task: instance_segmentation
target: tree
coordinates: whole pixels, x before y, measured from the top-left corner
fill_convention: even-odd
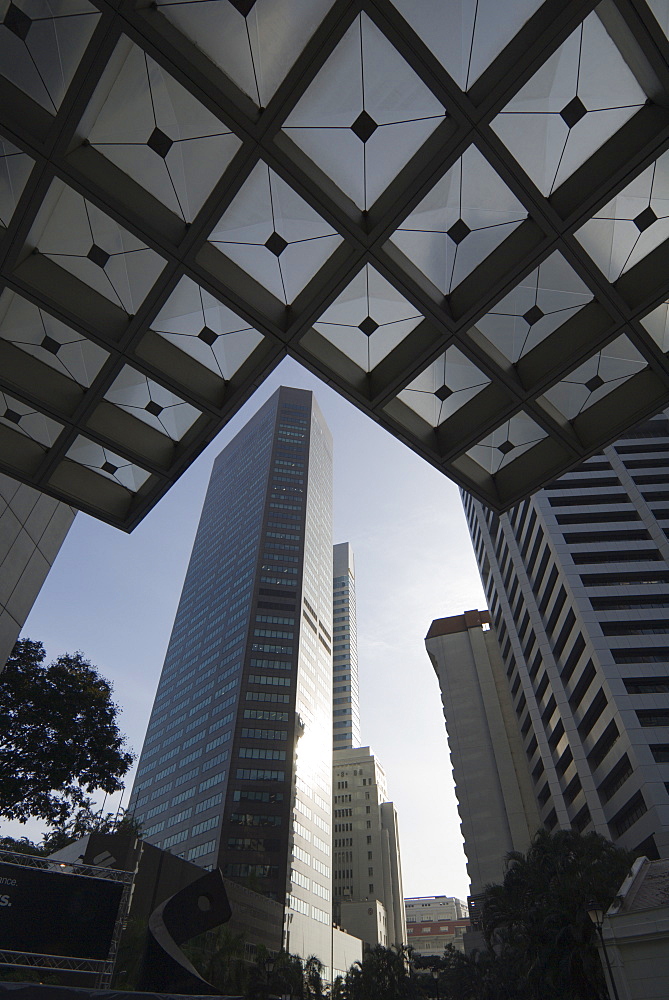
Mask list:
[[[42,665],[46,655],[42,643],[22,638],[17,642],[0,678],[0,815],[23,822],[34,816],[53,826],[62,826],[81,808],[87,809],[89,794],[99,790],[111,794],[123,788],[122,779],[134,761],[134,755],[124,749],[125,738],[119,731],[116,720],[119,710],[112,700],[112,687],[80,652],[62,655],[47,666]]]
[[[228,925],[224,924],[203,933],[183,945],[183,951],[205,979],[225,995],[240,995],[246,992],[248,977],[248,968],[244,959],[245,945],[243,934],[236,934]]]
[[[466,955],[448,944],[442,958],[432,965],[438,969],[439,994],[440,1000],[534,1000],[520,971],[512,961],[505,956],[486,951]],[[436,993],[431,990],[432,977],[421,977],[425,995],[433,999]]]
[[[73,841],[89,834],[97,833],[104,834],[120,834],[127,833],[137,836],[141,836],[141,825],[125,809],[117,813],[109,812],[105,814],[103,810],[93,811],[91,800],[87,800],[86,804],[75,812],[64,824],[46,832],[39,846],[44,853],[50,854],[63,848]]]
[[[42,856],[47,853],[40,845],[33,842],[26,837],[16,839],[9,836],[0,837],[0,851],[7,851],[19,854]]]
[[[607,909],[629,870],[635,856],[594,832],[584,836],[571,829],[561,829],[552,833],[542,828],[536,834],[526,853],[512,852],[507,857],[507,870],[502,884],[488,886],[484,892],[481,913],[482,929],[491,952],[501,961],[512,964],[520,981],[526,980],[530,997],[550,997],[556,1000],[591,1000],[608,996],[597,951],[595,931],[587,913],[588,904],[594,900]]]
[[[309,956],[304,963],[303,988],[303,995],[306,1000],[321,1000],[324,996],[324,987],[322,977],[324,969],[323,963],[315,956]]]
[[[40,843],[32,842],[26,837],[16,839],[8,836],[0,837],[0,850],[39,856],[47,856],[63,848],[73,841],[88,834],[97,833],[107,834],[116,833],[120,834],[129,833],[135,836],[141,836],[141,825],[134,818],[124,810],[117,814],[110,812],[104,814],[102,810],[96,812],[92,811],[92,801],[87,799],[87,805],[76,812],[61,826],[55,827],[45,832]]]
[[[254,964],[248,967],[245,995],[250,1000],[267,1000],[278,995],[288,994],[295,1000],[312,1000],[325,996],[321,975],[323,967],[319,960],[313,956],[303,960],[298,956],[282,950],[274,956],[263,946],[258,946]],[[268,968],[268,960],[271,960],[271,972]]]
[[[377,945],[365,953],[361,962],[356,962],[347,972],[345,980],[345,992],[348,1000],[411,1000],[419,994],[418,986],[410,974],[410,951],[404,947],[397,949]]]

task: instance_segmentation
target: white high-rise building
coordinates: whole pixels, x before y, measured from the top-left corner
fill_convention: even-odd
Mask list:
[[[669,420],[661,415],[638,426],[600,453],[501,517],[467,496],[464,504],[489,605],[501,649],[500,707],[509,702],[517,723],[541,823],[549,829],[571,827],[582,832],[593,830],[648,858],[669,857],[669,555]]]
[[[361,741],[360,728],[356,605],[354,558],[351,546],[347,541],[335,545],[333,550],[333,750],[360,746]]]
[[[487,884],[503,881],[505,855],[511,851],[524,851],[541,822],[511,694],[508,689],[505,668],[488,612],[469,611],[461,615],[434,620],[426,638],[426,647],[439,681],[470,884],[470,896],[477,897]],[[413,915],[424,913],[426,920],[436,919],[441,903],[417,900],[412,907]]]
[[[397,816],[393,803],[388,800],[385,772],[369,747],[338,750],[334,755],[333,778],[333,880],[335,921],[370,945],[398,946],[407,943],[406,924],[404,910],[399,837]]]
[[[406,944],[406,924],[404,916],[397,813],[388,798],[385,773],[369,747],[361,747],[359,700],[355,577],[353,550],[347,541],[334,546],[333,555],[333,878],[334,920],[350,933],[362,938],[368,946]]]

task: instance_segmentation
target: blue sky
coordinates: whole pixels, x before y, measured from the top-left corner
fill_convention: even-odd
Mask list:
[[[79,513],[22,633],[44,642],[49,658],[66,650],[81,649],[114,685],[115,699],[122,708],[121,725],[133,750],[140,751],[214,457],[280,383],[313,389],[335,438],[335,541],[350,541],[355,552],[363,744],[371,746],[386,770],[389,792],[398,809],[405,895],[467,895],[468,887],[438,685],[422,642],[432,619],[486,606],[456,486],[297,363],[286,359],[135,531],[130,536]],[[37,830],[6,823],[2,830],[17,835]]]

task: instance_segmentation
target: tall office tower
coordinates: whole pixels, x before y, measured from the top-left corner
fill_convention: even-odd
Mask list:
[[[74,519],[76,511],[72,507],[0,473],[0,672],[4,667],[7,659]]]
[[[439,681],[447,732],[472,897],[477,897],[488,883],[502,881],[504,874],[504,858],[509,851],[525,851],[540,822],[532,781],[498,643],[487,612],[469,611],[462,615],[434,620],[426,637],[426,647]],[[426,910],[423,903],[417,904],[414,911]]]
[[[661,415],[638,426],[602,452],[499,518],[467,496],[465,508],[492,616],[500,642],[508,687],[519,722],[542,821],[550,829],[571,826],[580,831],[594,830],[649,858],[669,857],[669,625],[666,618],[669,601],[669,488],[666,481],[669,458],[669,420]]]
[[[385,772],[369,747],[335,750],[333,769],[333,882],[336,922],[369,945],[399,946],[407,942],[397,816],[393,803],[388,801]]]
[[[333,750],[360,746],[361,741],[360,728],[356,608],[354,559],[350,543],[344,542],[335,545],[333,551]]]
[[[215,461],[140,761],[130,805],[150,842],[206,867],[220,866],[225,876],[242,882],[284,904],[284,946],[295,954],[316,954],[331,967],[331,898],[332,550],[332,438],[311,392],[282,387],[266,402]]]

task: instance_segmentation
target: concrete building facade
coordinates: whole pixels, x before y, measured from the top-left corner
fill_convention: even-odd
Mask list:
[[[550,829],[570,826],[582,832],[594,830],[650,859],[669,856],[669,626],[669,486],[669,422],[664,414],[638,425],[610,447],[500,517],[467,496],[464,505],[503,660],[503,701],[511,698],[542,824]]]
[[[425,897],[407,897],[404,901],[407,928],[410,924],[423,923],[433,923],[447,921],[459,921],[468,918],[468,906],[467,902],[456,897],[450,897],[442,895]]]
[[[501,654],[488,612],[470,611],[465,614],[433,621],[426,639],[426,647],[440,684],[444,714],[472,896],[477,896],[489,882],[501,882],[504,872],[504,857],[511,850],[525,850],[540,821],[527,761]],[[443,919],[435,904],[426,919]],[[421,902],[411,909],[413,915],[425,907]]]
[[[369,945],[399,946],[407,942],[404,910],[399,837],[397,816],[393,803],[388,801],[385,773],[369,747],[335,750],[333,768],[333,869],[334,913],[336,922]]]
[[[413,949],[414,954],[422,959],[442,956],[446,947],[451,945],[464,952],[465,948],[464,941],[470,926],[467,903],[455,897],[440,896],[407,898],[404,902],[409,946]]]
[[[11,478],[0,473],[0,671],[4,668],[7,659],[75,517],[75,509]]]
[[[356,602],[354,559],[352,549],[348,541],[334,545],[333,551],[333,750],[360,746],[361,742],[359,700]]]
[[[613,991],[618,1000],[665,1000],[669,993],[669,862],[665,859],[650,861],[643,856],[636,860],[604,918],[602,926],[602,943],[606,950],[600,945],[600,958],[608,973],[607,958],[609,966],[608,983],[613,979]]]
[[[465,936],[470,928],[470,922],[468,918],[456,920],[425,921],[407,925],[408,943],[415,955],[421,958],[432,957],[438,958],[443,956],[445,948],[451,946],[464,953],[465,949]]]
[[[294,954],[319,956],[330,973],[332,950],[331,847],[332,640],[332,445],[330,433],[311,392],[282,387],[266,402],[215,461],[129,804],[148,841],[207,868],[219,865],[225,875],[279,902],[284,908],[283,946]]]

